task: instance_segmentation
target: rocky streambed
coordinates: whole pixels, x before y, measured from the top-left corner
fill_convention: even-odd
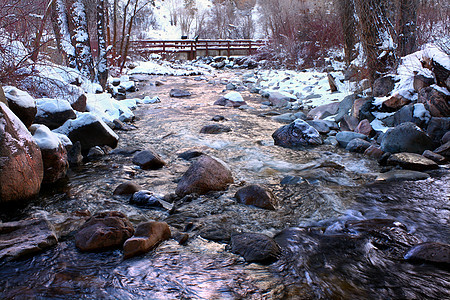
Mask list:
[[[240,92],[247,105],[234,105],[239,99],[221,99],[231,77],[240,76],[225,72],[209,77],[168,77],[144,75],[135,76],[139,89],[128,97],[158,97],[160,102],[138,106],[135,120],[122,130],[117,148],[107,155],[94,157],[80,166],[70,169],[67,181],[46,187],[37,199],[19,212],[2,214],[3,222],[32,217],[48,220],[32,225],[43,229],[41,235],[48,245],[32,245],[19,259],[0,262],[0,291],[4,298],[207,299],[387,299],[448,298],[450,294],[449,253],[449,179],[448,164],[417,171],[399,170],[400,163],[380,163],[372,157],[338,147],[336,142],[288,148],[275,145],[271,134],[293,119],[294,111],[267,105],[267,99],[246,90]],[[151,249],[127,257],[126,246],[92,251],[80,239],[80,232],[86,228],[86,219],[97,227],[101,219],[116,223],[129,235],[117,239],[148,239],[142,232],[158,232],[161,237]],[[180,186],[190,176],[203,182],[192,190]],[[25,227],[19,235],[29,240],[33,238]],[[217,174],[221,182],[211,182],[212,174]],[[205,169],[209,170],[205,178],[197,179]],[[190,95],[179,93],[173,89],[188,91]],[[16,225],[1,231],[12,232]],[[220,98],[222,106],[213,104]],[[145,191],[131,196],[137,189]],[[116,190],[123,183],[124,191]],[[191,168],[200,162],[205,164]]]

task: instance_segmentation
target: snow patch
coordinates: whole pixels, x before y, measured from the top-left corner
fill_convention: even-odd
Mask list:
[[[32,131],[34,131],[33,138],[41,150],[42,149],[58,149],[62,144],[57,134],[51,131],[47,126],[38,124],[33,124],[31,127]]]
[[[42,98],[40,99],[36,99],[37,112],[36,116],[43,117],[47,116],[48,113],[54,113],[73,110],[69,102],[65,100],[60,99]]]
[[[36,106],[35,101],[27,92],[18,89],[12,86],[5,86],[3,88],[6,98],[21,107],[26,108],[33,108]]]

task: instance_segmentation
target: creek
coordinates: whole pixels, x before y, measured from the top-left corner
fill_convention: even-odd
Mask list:
[[[139,90],[128,97],[160,96],[161,103],[140,105],[136,112],[135,130],[119,132],[120,140],[117,150],[97,161],[89,162],[78,168],[70,170],[67,182],[59,186],[49,187],[33,202],[16,215],[2,216],[3,221],[29,217],[45,217],[54,225],[60,240],[57,246],[33,257],[0,264],[0,293],[4,299],[304,299],[450,299],[450,274],[448,268],[424,263],[414,264],[402,259],[408,246],[423,240],[450,244],[449,165],[431,173],[431,179],[390,183],[373,182],[381,170],[376,161],[329,145],[303,149],[290,149],[274,146],[271,134],[282,125],[269,117],[268,108],[260,108],[262,100],[259,95],[242,92],[243,97],[253,109],[236,109],[212,105],[226,87],[219,82],[235,74],[221,73],[211,78],[216,84],[188,77],[139,76]],[[165,221],[174,229],[189,232],[190,238],[185,246],[173,240],[166,241],[148,254],[125,260],[120,249],[96,253],[81,253],[74,245],[73,233],[86,219],[86,215],[106,210],[116,210],[125,213],[134,225],[150,220]],[[115,186],[130,180],[160,196],[173,194],[178,180],[190,166],[190,162],[179,158],[178,154],[190,150],[197,150],[221,159],[230,166],[235,182],[227,191],[212,193],[178,204],[174,214],[162,209],[138,207],[129,204],[129,197],[113,196]],[[224,241],[234,232],[256,232],[274,236],[283,230],[278,239],[284,255],[275,263],[267,265],[245,262],[243,258],[228,251]],[[246,184],[260,184],[272,190],[279,200],[279,208],[273,211],[238,204],[233,197],[237,190]],[[140,169],[130,161],[135,150],[155,149],[169,165],[162,169],[154,171]],[[220,123],[232,127],[232,132],[218,134],[199,134],[202,126],[215,123],[210,118],[222,114],[226,119]],[[170,98],[169,91],[173,88],[188,89],[193,95],[187,98]],[[160,87],[152,84],[156,79],[164,82]],[[372,227],[363,222],[375,219]]]

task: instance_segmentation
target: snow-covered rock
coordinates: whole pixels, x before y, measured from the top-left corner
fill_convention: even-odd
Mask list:
[[[43,163],[40,149],[25,126],[20,120],[4,103],[0,103],[0,199],[0,203],[12,203],[21,202],[38,194],[40,189],[43,178]]]
[[[239,92],[233,91],[235,92],[230,92],[225,95],[226,96],[220,97],[216,102],[215,100],[214,105],[226,106],[235,107],[239,107],[243,105],[247,105],[243,98]]]
[[[116,119],[123,121],[130,121],[135,117],[128,105],[132,107],[136,104],[132,102],[125,102],[116,100],[112,98],[110,94],[106,93],[102,94],[87,94],[87,103],[86,107],[88,111],[94,114],[100,118],[107,123],[112,123]]]
[[[40,98],[42,99],[36,99],[37,112],[35,120],[35,123],[41,124],[45,125],[51,129],[55,129],[65,123],[68,119],[72,119],[76,118],[76,114],[68,101],[60,99]]]
[[[69,166],[66,148],[64,146],[61,142],[59,136],[44,125],[33,124],[31,130],[34,131],[33,138],[41,149],[43,163],[44,165],[44,174],[43,183],[53,183],[66,176],[67,171]]]
[[[26,92],[18,89],[12,86],[5,86],[3,89],[5,94],[6,100],[7,98],[9,108],[13,111],[16,116],[22,121],[27,128],[32,124],[35,119],[36,114],[37,110],[35,100]]]
[[[117,135],[107,124],[98,117],[91,113],[80,113],[76,120],[69,120],[60,127],[54,130],[53,132],[63,134],[69,137],[72,142],[80,141],[83,151],[87,151],[94,146],[108,145],[114,149],[117,145],[119,137]]]
[[[282,147],[292,148],[305,146],[312,145],[318,145],[322,144],[322,141],[319,132],[313,127],[301,119],[298,119],[288,125],[283,126],[275,131],[272,135],[275,145],[278,145]]]

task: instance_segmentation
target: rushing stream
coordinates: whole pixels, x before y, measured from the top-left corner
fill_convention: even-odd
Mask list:
[[[2,299],[321,299],[450,299],[450,275],[448,266],[437,266],[424,263],[415,265],[402,259],[407,248],[422,241],[450,242],[450,194],[448,165],[433,173],[430,179],[412,182],[373,183],[380,169],[376,161],[326,145],[299,151],[274,146],[271,134],[282,125],[269,117],[266,109],[260,109],[261,97],[242,91],[246,102],[255,109],[242,110],[212,105],[225,87],[218,81],[232,74],[222,73],[215,80],[215,85],[189,77],[141,77],[140,88],[132,97],[159,96],[162,103],[141,105],[136,111],[136,130],[119,132],[121,138],[117,150],[101,159],[70,171],[68,181],[60,186],[47,188],[40,197],[17,215],[1,216],[3,221],[27,217],[45,216],[54,226],[61,240],[58,245],[34,257],[0,264],[0,294]],[[188,232],[191,237],[185,246],[173,240],[166,241],[146,255],[124,260],[120,249],[98,253],[82,253],[74,247],[73,233],[86,219],[87,215],[106,210],[116,210],[125,213],[135,226],[142,221],[155,220],[165,221],[174,229]],[[235,181],[227,191],[210,194],[176,204],[176,210],[171,213],[163,209],[137,207],[129,204],[128,197],[113,196],[113,191],[119,184],[130,180],[155,193],[170,199],[178,180],[191,164],[177,155],[188,150],[196,150],[220,158],[231,167]],[[278,262],[268,265],[246,263],[241,257],[231,253],[223,242],[234,232],[256,232],[274,236],[284,251]],[[237,204],[233,197],[237,189],[246,184],[259,184],[271,189],[279,200],[279,207],[272,211]],[[169,164],[162,169],[154,171],[142,170],[131,162],[133,152],[153,148]],[[233,128],[231,132],[215,135],[198,133],[203,126],[214,123],[211,118],[221,114],[227,119],[221,123]],[[170,88],[188,89],[193,95],[188,98],[169,98]],[[149,83],[161,79],[165,84],[157,87]]]

